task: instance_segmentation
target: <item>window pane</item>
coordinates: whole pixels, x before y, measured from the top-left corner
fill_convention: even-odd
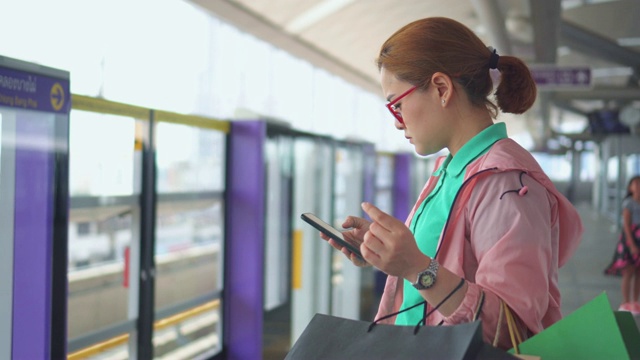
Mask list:
[[[153,340],[154,350],[154,358],[159,359],[184,360],[198,358],[203,359],[220,351],[222,344],[222,320],[222,307],[220,301],[215,300],[163,319],[157,319]]]
[[[375,205],[383,211],[389,214],[393,214],[393,194],[392,190],[393,184],[394,160],[392,155],[386,155],[378,154],[376,158],[377,165],[376,168],[376,184]]]
[[[224,134],[217,131],[200,129],[183,125],[164,123],[159,123],[157,129],[157,187],[159,193],[205,191],[221,191],[224,187],[224,171],[225,147]]]
[[[134,175],[140,166],[138,152],[134,149],[136,126],[136,120],[132,118],[77,111],[72,111],[70,119],[70,205],[68,242],[68,279],[69,283],[68,300],[68,341],[72,344],[77,338],[129,322],[131,326],[122,330],[125,335],[133,329],[138,309],[136,294],[137,288],[132,289],[131,279],[137,278],[137,271],[132,270],[137,262],[139,213],[138,196],[134,192]],[[70,352],[78,350],[71,345]]]
[[[120,116],[100,114],[74,110],[71,114],[70,131],[70,150],[78,150],[70,152],[70,196],[82,195],[101,196],[132,195],[134,192],[134,161],[135,119]]]
[[[290,287],[290,265],[289,261],[290,257],[289,249],[291,245],[288,240],[291,239],[290,221],[291,211],[290,205],[291,197],[291,179],[292,139],[282,136],[274,138],[269,138],[265,147],[266,175],[266,198],[265,249],[264,259],[265,263],[264,280],[265,288],[264,299],[264,310],[269,311],[287,303],[289,299]]]
[[[156,275],[155,280],[155,311],[157,319],[153,337],[155,356],[161,358],[189,359],[204,353],[215,353],[221,349],[220,310],[217,304],[222,285],[224,222],[224,203],[223,199],[225,160],[225,135],[218,131],[177,124],[160,122],[156,128],[157,140],[156,147],[157,191],[155,251]]]

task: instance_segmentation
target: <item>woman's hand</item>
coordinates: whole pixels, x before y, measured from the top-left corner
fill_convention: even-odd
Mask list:
[[[364,240],[364,236],[368,230],[370,225],[370,222],[362,218],[349,215],[342,225],[343,228],[347,228],[350,230],[343,231],[342,234],[345,240],[359,249]],[[320,237],[328,242],[331,246],[340,251],[356,265],[360,267],[369,265],[346,248],[324,234],[320,232]]]
[[[404,223],[385,213],[373,205],[368,203],[363,203],[362,208],[369,216],[374,221],[369,225],[369,230],[365,235],[361,251],[366,261],[389,275],[398,276],[412,281],[416,281],[411,276],[423,270],[425,264],[429,263],[428,257],[421,252],[417,246],[414,236],[409,229]]]

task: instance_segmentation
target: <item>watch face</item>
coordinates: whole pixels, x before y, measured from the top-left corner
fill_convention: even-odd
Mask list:
[[[434,274],[430,271],[422,274],[420,278],[420,283],[423,287],[428,288],[432,286],[434,282],[435,278],[435,274]]]

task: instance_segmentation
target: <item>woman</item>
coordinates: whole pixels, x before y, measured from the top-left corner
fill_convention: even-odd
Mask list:
[[[621,286],[622,296],[622,302],[618,310],[621,311],[628,311],[635,315],[640,314],[640,205],[640,176],[635,176],[630,179],[627,188],[627,194],[622,203],[622,228],[611,264],[605,270],[605,274],[612,275],[622,276]]]
[[[456,21],[445,18],[426,18],[409,24],[397,31],[382,46],[378,59],[382,88],[397,129],[401,130],[419,155],[429,155],[446,148],[450,155],[439,159],[408,219],[403,223],[368,203],[361,206],[373,221],[351,216],[344,221],[345,238],[359,246],[366,261],[386,273],[388,277],[376,319],[400,325],[415,325],[425,320],[428,325],[455,324],[481,319],[485,341],[504,348],[512,348],[505,320],[503,301],[515,317],[518,331],[526,338],[541,331],[561,318],[558,268],[564,264],[578,246],[582,232],[582,223],[574,207],[562,196],[529,153],[507,137],[505,124],[492,122],[498,111],[521,114],[531,107],[537,97],[535,84],[526,65],[515,57],[498,55],[484,44],[471,30]],[[498,69],[501,80],[496,92],[497,106],[487,98],[493,87],[489,69]],[[333,247],[341,250],[357,265],[364,266],[347,250],[330,240]],[[424,300],[426,305],[413,307]]]

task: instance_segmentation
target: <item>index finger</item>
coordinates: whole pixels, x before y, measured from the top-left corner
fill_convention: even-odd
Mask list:
[[[372,220],[380,225],[389,231],[393,224],[396,219],[390,215],[384,212],[372,204],[364,201],[361,205],[362,208]]]

